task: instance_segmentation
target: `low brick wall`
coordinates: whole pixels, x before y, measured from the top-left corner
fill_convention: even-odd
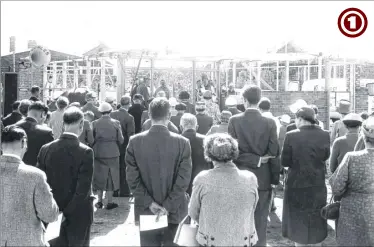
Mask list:
[[[279,116],[285,114],[289,114],[292,118],[294,114],[290,111],[289,106],[296,102],[296,100],[301,99],[305,100],[308,104],[312,104],[316,105],[319,109],[319,114],[318,119],[323,122],[326,128],[328,127],[327,123],[329,123],[328,119],[327,108],[327,98],[328,100],[327,92],[322,91],[312,92],[294,92],[286,91],[288,92],[274,91],[263,91],[263,97],[267,97],[271,100],[272,104],[271,111],[274,116]]]

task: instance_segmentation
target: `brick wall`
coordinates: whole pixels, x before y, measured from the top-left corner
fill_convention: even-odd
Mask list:
[[[43,69],[30,68],[28,69],[20,69],[18,73],[19,93],[18,98],[19,100],[26,99],[30,98],[31,94],[30,90],[32,86],[36,85],[43,89]],[[43,97],[43,90],[41,90],[40,98],[42,99]]]
[[[360,113],[364,111],[368,111],[368,90],[367,88],[359,87],[355,89],[355,111],[356,113]]]
[[[272,112],[274,116],[279,116],[285,114],[287,114],[293,117],[293,113],[289,110],[289,106],[294,103],[299,99],[304,99],[308,104],[312,104],[316,105],[319,109],[319,120],[323,122],[326,129],[328,121],[327,110],[327,92],[322,91],[312,92],[294,92],[286,91],[288,92],[282,91],[263,91],[263,97],[267,97],[271,100],[272,104],[271,112]]]

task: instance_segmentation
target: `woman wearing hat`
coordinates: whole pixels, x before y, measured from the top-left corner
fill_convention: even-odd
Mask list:
[[[330,169],[333,174],[343,159],[346,153],[349,152],[354,151],[355,146],[359,137],[359,130],[362,123],[362,120],[359,114],[351,113],[344,117],[342,121],[348,130],[346,135],[338,138],[333,142],[332,149],[330,159]]]
[[[258,184],[256,176],[251,172],[244,170],[239,170],[232,161],[237,158],[239,153],[237,141],[227,134],[215,134],[205,138],[204,144],[205,160],[213,162],[213,169],[200,172],[194,179],[192,193],[189,208],[189,214],[191,218],[199,224],[196,239],[200,246],[253,246],[258,240],[255,224],[254,215],[258,199]]]
[[[326,205],[327,197],[327,190],[325,182],[325,161],[329,158],[330,152],[330,148],[329,133],[316,126],[315,111],[310,107],[301,107],[296,113],[296,130],[287,133],[284,142],[281,158],[281,164],[288,170],[285,182],[282,223],[282,235],[294,242],[296,246],[303,246],[311,244],[320,244],[327,236],[327,221],[320,216],[320,209]]]
[[[330,179],[333,196],[341,197],[341,200],[337,230],[337,242],[339,246],[374,246],[374,164],[374,117],[370,117],[367,121],[363,123],[362,128],[366,149],[358,152],[348,152],[343,159],[341,163]]]
[[[110,113],[112,112],[112,106],[106,102],[100,104],[98,110],[103,114],[101,118],[92,122],[94,141],[93,148],[95,157],[94,162],[94,177],[93,181],[94,189],[98,190],[98,202],[94,205],[98,208],[103,208],[103,192],[106,191],[106,197],[108,201],[106,207],[109,210],[118,207],[118,205],[112,202],[113,192],[118,190],[120,182],[119,176],[120,172],[119,168],[120,146],[124,141],[121,128],[120,122],[110,117]]]

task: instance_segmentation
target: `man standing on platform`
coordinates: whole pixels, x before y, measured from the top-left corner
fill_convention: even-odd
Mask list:
[[[64,113],[63,118],[65,131],[59,138],[53,142],[43,146],[38,156],[38,167],[47,174],[47,181],[51,187],[53,195],[65,219],[61,224],[59,237],[50,241],[51,246],[89,246],[90,235],[90,231],[93,220],[93,203],[94,197],[92,191],[93,167],[93,150],[79,141],[78,137],[83,132],[84,118],[83,112],[78,107],[69,107]]]
[[[124,158],[125,156],[126,150],[130,137],[135,134],[135,125],[133,116],[128,113],[128,109],[131,103],[131,98],[128,96],[122,96],[120,102],[121,108],[111,113],[110,116],[114,119],[119,121],[121,125],[123,137],[124,137],[124,141],[120,148],[120,160],[119,158],[120,166],[120,197],[130,197],[130,192],[126,180],[126,167]]]
[[[150,130],[134,136],[130,138],[125,158],[127,167],[127,180],[129,187],[135,198],[135,221],[139,221],[139,215],[168,215],[168,227],[160,229],[140,232],[140,242],[141,246],[175,246],[173,241],[178,225],[187,214],[188,206],[188,196],[186,191],[190,183],[192,166],[191,161],[191,150],[189,142],[187,139],[177,134],[171,133],[167,128],[170,116],[170,105],[167,99],[163,98],[156,98],[151,103],[149,108],[152,125]]]
[[[258,190],[259,198],[255,213],[255,224],[259,240],[255,246],[266,246],[267,219],[270,212],[272,193],[271,181],[272,174],[271,172],[269,158],[279,157],[279,147],[277,135],[277,128],[274,120],[263,116],[258,109],[258,104],[261,98],[261,89],[257,86],[250,86],[243,91],[243,96],[245,103],[246,111],[230,118],[228,130],[230,135],[234,138],[238,140],[239,146],[239,157],[234,161],[239,169],[248,170],[254,173],[257,177],[259,186]]]

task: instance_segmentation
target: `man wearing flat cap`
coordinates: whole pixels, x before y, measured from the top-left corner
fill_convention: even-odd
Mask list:
[[[327,190],[325,182],[325,161],[329,158],[330,152],[330,142],[329,134],[316,125],[316,120],[315,111],[310,106],[304,106],[297,111],[295,121],[297,128],[287,133],[284,142],[281,158],[281,162],[282,166],[288,169],[283,204],[282,229],[282,235],[295,243],[295,246],[302,246],[312,244],[320,244],[327,236],[327,221],[320,216],[320,211],[322,207],[326,205],[327,195]]]
[[[346,134],[347,134],[348,130],[345,126],[342,120],[337,120],[339,121],[334,122],[331,133],[331,143],[333,143],[336,138],[343,136]],[[351,105],[350,101],[346,100],[340,100],[339,104],[338,111],[342,116],[343,119],[347,114],[349,114],[351,110]]]

